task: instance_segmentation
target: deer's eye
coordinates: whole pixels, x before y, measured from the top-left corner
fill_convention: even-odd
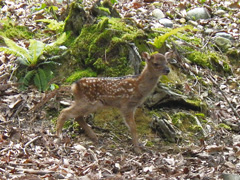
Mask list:
[[[159,67],[161,65],[158,63],[154,63],[153,64],[155,67]]]

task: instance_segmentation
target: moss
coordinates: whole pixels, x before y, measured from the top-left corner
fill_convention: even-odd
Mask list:
[[[194,107],[202,112],[205,112],[203,113],[207,112],[208,109],[207,104],[198,99],[186,99],[185,101],[190,104]]]
[[[145,111],[144,113],[144,109],[139,109],[141,108],[137,109],[135,115],[135,119],[136,121],[138,134],[143,135],[150,135],[151,133],[151,131],[150,124],[152,120],[151,116],[149,116]]]
[[[190,61],[197,64],[198,65],[199,65],[203,67],[207,67],[212,68],[211,63],[210,64],[209,58],[207,54],[199,51],[194,51],[190,53],[187,57]]]
[[[27,27],[21,26],[16,25],[16,23],[12,21],[8,20],[1,20],[0,23],[2,24],[3,28],[1,30],[0,34],[1,36],[5,36],[9,38],[26,39],[31,39],[33,37],[33,33],[29,31]]]
[[[68,82],[72,83],[81,78],[86,77],[96,77],[97,74],[91,70],[90,69],[86,69],[86,70],[79,71],[75,71],[72,75],[67,78],[66,82]]]
[[[145,146],[150,147],[154,147],[155,145],[155,143],[151,141],[147,141],[147,144],[146,142]]]
[[[220,123],[219,126],[221,128],[223,128],[227,130],[231,130],[231,127],[226,124],[222,123]]]
[[[194,115],[182,112],[179,112],[177,113],[172,116],[172,120],[173,124],[177,127],[184,133],[191,133],[189,134],[194,133],[192,134],[198,133],[202,134],[202,128],[197,122],[195,117],[194,116]]]
[[[128,74],[132,72],[131,68],[129,68],[128,61],[128,52],[129,54],[128,43],[133,42],[137,39],[144,36],[144,32],[132,26],[126,25],[126,23],[118,18],[112,18],[102,17],[97,24],[89,25],[85,25],[82,29],[80,34],[75,41],[73,46],[71,49],[71,53],[78,61],[84,68],[90,67],[99,74],[106,76],[119,76]]]
[[[110,15],[111,13],[109,9],[110,8],[102,7],[98,7],[98,9],[107,13]]]
[[[230,73],[231,71],[231,69],[227,61],[220,55],[216,52],[212,51],[205,52],[201,52],[196,50],[193,50],[188,48],[187,51],[191,51],[192,52],[188,54],[187,57],[191,62],[201,66],[205,68],[209,68],[220,73]]]

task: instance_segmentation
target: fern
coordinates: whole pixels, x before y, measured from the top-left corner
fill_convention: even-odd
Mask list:
[[[36,72],[36,70],[30,70],[32,71],[28,71],[24,77],[24,79],[23,77],[20,81],[22,84],[20,88],[23,89],[24,89],[29,85],[32,78],[35,74]]]
[[[31,54],[31,66],[35,66],[38,62],[39,58],[43,53],[44,52],[45,44],[40,41],[35,40],[31,39],[33,40],[30,40],[29,51],[30,56]]]
[[[161,48],[164,43],[167,39],[169,37],[176,34],[180,31],[184,31],[188,29],[192,30],[193,28],[192,26],[188,25],[186,26],[174,29],[169,32],[168,32],[163,35],[156,37],[155,36],[154,42],[150,42],[150,44],[151,44],[157,48]]]
[[[4,40],[6,44],[9,48],[9,50],[12,50],[18,53],[20,57],[21,56],[27,58],[25,59],[30,59],[29,53],[27,49],[18,45],[16,44],[18,43],[16,43],[10,39],[2,36],[2,37]]]
[[[43,69],[39,68],[37,72],[34,77],[34,83],[37,87],[39,91],[43,91],[47,89],[47,85],[48,83],[46,76],[46,75]]]
[[[50,81],[53,75],[53,72],[49,69],[50,65],[59,65],[59,63],[47,59],[43,62],[44,61],[40,61],[40,57],[42,56],[44,52],[48,50],[49,51],[63,43],[67,38],[66,33],[63,33],[56,41],[50,44],[46,44],[40,41],[35,40],[33,39],[28,42],[30,42],[29,49],[27,49],[18,45],[18,44],[11,40],[5,37],[2,37],[8,47],[0,47],[0,51],[2,51],[8,54],[11,54],[16,56],[18,61],[22,64],[26,66],[25,69],[26,70],[32,69],[29,71],[25,72],[25,73],[24,77],[20,78],[20,82],[22,82],[22,89],[25,89],[29,84],[33,82],[36,87],[41,91],[43,91],[47,90],[49,81]]]
[[[0,47],[0,51],[2,51],[6,53],[7,54],[11,54],[18,57],[25,57],[23,55],[16,50],[11,49],[6,47]]]

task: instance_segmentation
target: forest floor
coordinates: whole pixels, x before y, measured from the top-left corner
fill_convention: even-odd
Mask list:
[[[229,122],[235,129],[230,131],[223,128],[216,129],[203,140],[196,142],[188,142],[172,144],[164,143],[156,134],[151,137],[140,136],[140,140],[145,147],[145,151],[137,156],[132,150],[130,134],[122,135],[123,139],[115,135],[118,127],[113,127],[111,131],[96,127],[94,128],[101,142],[96,145],[86,137],[83,132],[66,132],[62,141],[55,137],[55,124],[51,121],[52,117],[46,109],[59,109],[59,99],[64,97],[52,98],[45,108],[36,109],[37,105],[46,94],[42,93],[31,87],[26,91],[19,91],[16,85],[16,79],[13,75],[16,68],[16,57],[0,52],[0,160],[0,179],[37,179],[137,179],[159,179],[163,180],[186,179],[225,179],[240,179],[240,136],[239,132],[240,96],[239,88],[240,80],[240,68],[237,64],[233,69],[233,75],[229,77],[222,77],[213,73],[217,83],[212,89],[216,95],[216,99],[209,99],[208,103],[214,109],[210,117],[214,123]],[[1,13],[0,29],[4,29],[3,22],[9,20],[15,25],[27,27],[33,32],[41,32],[43,37],[38,36],[40,40],[51,41],[52,37],[45,37],[46,24],[36,22],[37,18],[53,18],[50,8],[44,8],[39,11],[34,11],[35,7],[40,7],[45,1],[26,1],[22,0],[16,1],[6,0],[0,2],[2,6]],[[240,6],[237,2],[215,0],[213,4],[207,0],[204,5],[214,12],[220,9],[225,9],[225,16],[211,19],[217,26],[221,26],[223,31],[232,35],[235,41],[240,42],[239,13]],[[159,22],[151,14],[154,9],[151,3],[135,1],[128,2],[118,1],[116,7],[123,17],[130,17],[143,26],[150,26]],[[173,13],[178,7],[184,15],[184,9],[201,6],[197,0],[177,1],[161,1],[164,5],[162,9],[164,13]],[[60,18],[66,10],[66,2],[58,3],[49,1],[46,7],[58,7],[54,12]],[[155,145],[147,147],[145,138],[155,139]],[[27,40],[18,39],[20,45],[27,44]],[[204,26],[206,22],[198,21],[199,25]],[[230,8],[231,18],[227,15]]]

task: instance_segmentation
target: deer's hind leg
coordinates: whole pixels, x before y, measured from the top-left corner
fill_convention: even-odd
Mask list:
[[[60,136],[62,132],[62,128],[66,120],[71,119],[69,118],[74,118],[85,131],[86,133],[91,139],[96,140],[98,139],[93,131],[84,120],[84,118],[83,117],[97,110],[102,107],[102,104],[100,102],[90,103],[84,101],[80,103],[76,103],[76,102],[71,106],[68,108],[63,109],[60,114],[57,121],[57,136]]]
[[[83,116],[78,116],[80,117],[75,118],[75,122],[76,120],[80,126],[84,130],[86,134],[92,141],[96,142],[98,139],[96,135],[93,131],[91,127],[86,123]]]

